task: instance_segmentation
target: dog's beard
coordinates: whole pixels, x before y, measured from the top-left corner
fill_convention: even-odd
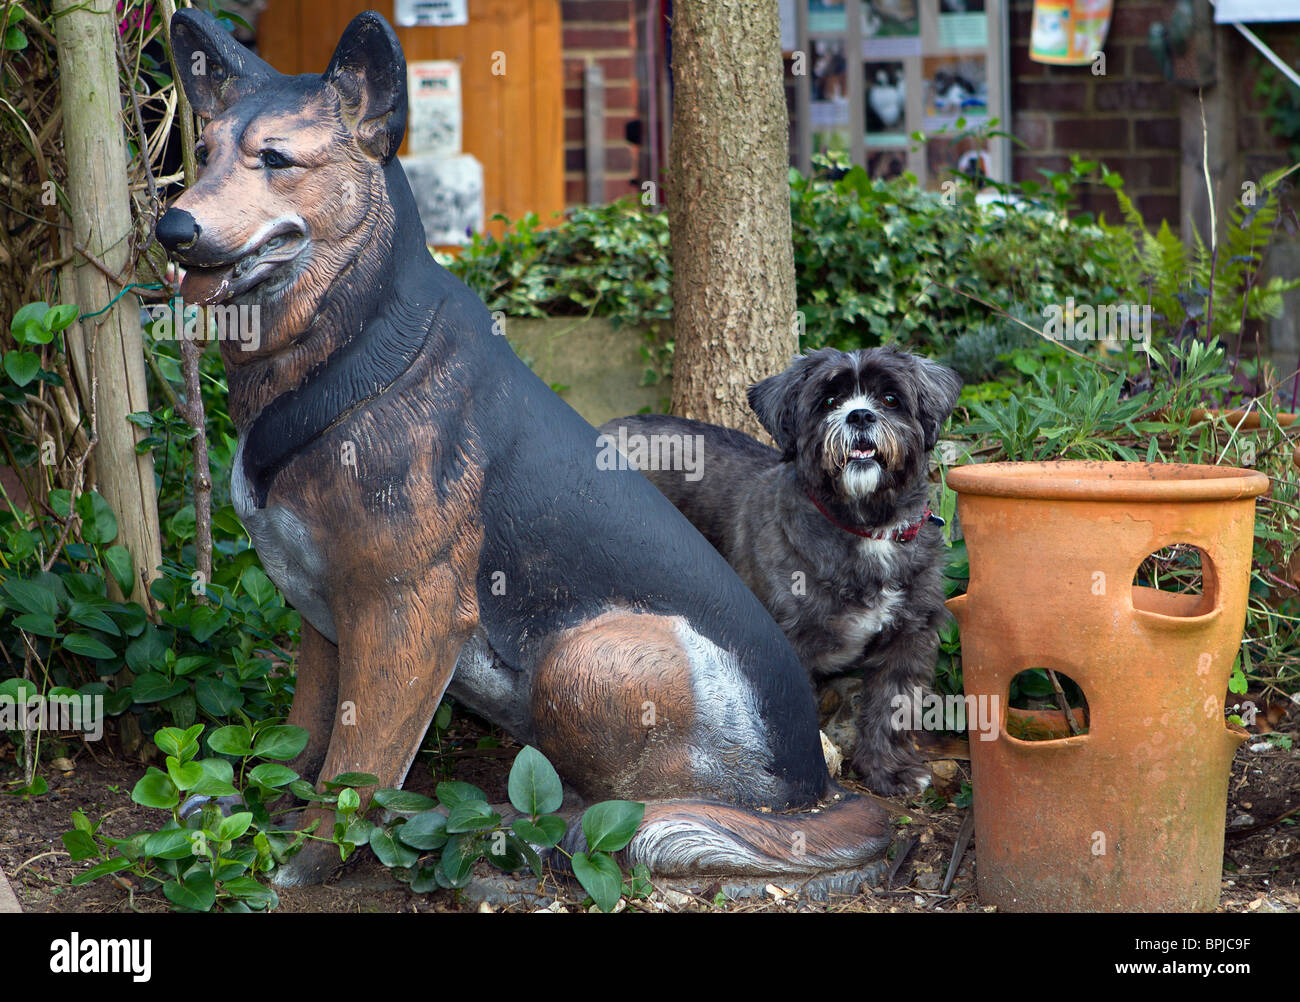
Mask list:
[[[876,492],[887,472],[899,472],[904,466],[904,449],[902,440],[888,420],[878,420],[865,429],[845,424],[845,415],[858,407],[857,401],[839,407],[825,419],[825,429],[822,444],[822,467],[829,479],[838,484],[840,492],[851,500],[859,500]]]

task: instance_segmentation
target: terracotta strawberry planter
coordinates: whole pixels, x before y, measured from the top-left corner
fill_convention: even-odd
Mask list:
[[[1067,462],[979,464],[949,471],[970,561],[970,591],[948,603],[961,625],[965,693],[993,702],[1000,728],[995,741],[971,741],[979,895],[985,903],[1016,911],[1124,911],[1213,910],[1219,897],[1229,764],[1244,734],[1226,725],[1223,700],[1245,619],[1256,497],[1269,488],[1266,476],[1250,470],[1170,464]],[[1008,687],[1016,674],[1036,666],[1067,673],[1082,688],[1089,710],[1087,733],[1032,742],[1007,734]],[[1149,554],[1179,542],[1201,550],[1203,592],[1189,596],[1131,585],[1136,569]]]

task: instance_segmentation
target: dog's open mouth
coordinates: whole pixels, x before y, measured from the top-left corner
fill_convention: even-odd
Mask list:
[[[248,292],[279,272],[290,273],[290,265],[307,246],[306,235],[295,224],[286,224],[270,232],[260,244],[229,263],[208,267],[191,266],[186,269],[181,288],[181,295],[186,302],[198,305],[209,305],[226,302]]]
[[[853,448],[848,451],[846,459],[848,463],[857,462],[876,461],[876,448],[864,444]]]

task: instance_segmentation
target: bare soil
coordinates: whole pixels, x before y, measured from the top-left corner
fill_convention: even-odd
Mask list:
[[[56,747],[43,769],[51,788],[45,795],[29,798],[0,797],[0,863],[25,911],[63,913],[164,912],[169,904],[157,888],[120,875],[75,887],[70,881],[91,864],[71,862],[61,841],[75,809],[103,822],[103,833],[119,837],[158,826],[162,813],[133,804],[129,793],[145,769],[141,760],[123,755],[112,738],[91,746],[81,743]],[[916,912],[984,911],[975,894],[973,838],[947,894],[942,886],[967,809],[952,807],[951,798],[970,777],[962,741],[944,741],[930,751],[938,792],[948,798],[878,799],[893,815],[898,830],[891,856],[892,877],[886,885],[812,902],[795,884],[771,885],[757,898],[715,904],[720,885],[703,882],[691,893],[664,888],[628,907],[645,911]],[[1300,709],[1292,705],[1273,715],[1273,729],[1292,738],[1292,749],[1250,750],[1262,742],[1255,734],[1239,751],[1232,766],[1220,912],[1300,911]],[[332,913],[517,911],[534,910],[537,902],[486,904],[454,891],[414,895],[363,849],[328,885],[281,890],[279,911]],[[493,802],[506,800],[505,780],[516,748],[467,715],[458,715],[449,731],[439,736],[442,754],[422,753],[407,780],[407,788],[431,795],[437,782],[450,777],[478,784]],[[573,883],[548,871],[542,890],[555,901],[550,910],[581,911],[584,894]],[[11,783],[18,775],[12,745],[0,744],[0,781]],[[846,788],[867,792],[850,778],[841,779]],[[485,878],[492,867],[480,862]]]

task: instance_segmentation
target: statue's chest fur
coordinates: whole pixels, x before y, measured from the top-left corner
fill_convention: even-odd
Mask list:
[[[231,496],[236,513],[249,533],[266,573],[279,588],[289,603],[318,631],[334,643],[338,642],[337,632],[322,584],[328,579],[327,556],[317,544],[309,527],[289,506],[277,503],[258,508],[244,468],[244,438],[241,434],[232,466]]]

